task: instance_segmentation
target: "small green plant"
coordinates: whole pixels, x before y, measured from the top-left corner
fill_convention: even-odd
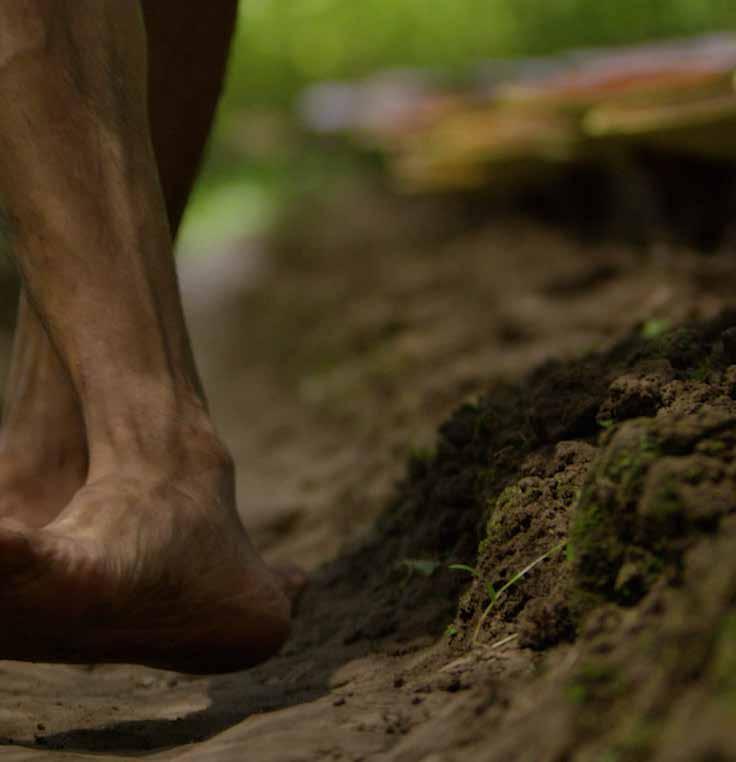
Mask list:
[[[434,459],[436,452],[434,449],[429,447],[415,446],[410,449],[409,455],[409,459],[421,463],[429,463]]]
[[[483,625],[487,619],[501,595],[515,585],[539,564],[566,546],[567,541],[563,541],[530,563],[514,575],[501,587],[497,590],[491,582],[484,579],[478,569],[465,564],[452,564],[448,568],[455,571],[461,571],[469,573],[481,583],[489,599],[489,603],[482,613],[474,631],[471,641],[471,646],[475,645]]]
[[[399,566],[407,569],[411,573],[417,573],[422,576],[429,577],[433,575],[441,565],[440,561],[415,559],[405,559],[399,562]]]
[[[696,367],[688,371],[687,374],[689,379],[702,382],[706,381],[712,370],[710,359],[706,358]]]
[[[670,329],[671,325],[669,320],[665,319],[652,318],[644,322],[641,328],[641,336],[646,339],[652,339],[657,338],[668,332]]]

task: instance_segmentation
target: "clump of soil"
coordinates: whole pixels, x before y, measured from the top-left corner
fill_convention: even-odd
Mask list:
[[[606,351],[569,362],[548,362],[516,384],[498,382],[476,402],[462,405],[440,428],[435,452],[415,453],[396,496],[367,541],[324,568],[303,600],[293,653],[328,650],[338,662],[358,653],[413,655],[421,638],[443,636],[430,656],[395,662],[394,689],[413,690],[416,707],[426,692],[468,693],[445,713],[426,715],[410,708],[401,717],[401,742],[391,743],[387,760],[423,760],[432,745],[441,760],[691,760],[729,760],[736,745],[736,468],[736,371],[731,344],[736,312],[645,339],[640,330]],[[537,564],[496,599],[491,614],[480,621],[490,602],[488,582],[497,591],[536,560]],[[474,578],[447,569],[454,563],[474,565]]]
[[[487,582],[498,591],[515,574],[567,539],[566,553],[552,553],[500,597],[477,635],[480,644],[501,644],[517,637],[520,645],[546,653],[538,665],[537,691],[550,694],[527,714],[527,720],[552,725],[543,756],[534,756],[529,740],[521,737],[494,756],[495,743],[473,744],[485,759],[730,760],[736,747],[736,659],[736,376],[731,343],[735,313],[647,340],[635,335],[609,351],[566,364],[548,363],[517,386],[492,389],[477,405],[462,407],[441,429],[437,452],[431,461],[411,470],[395,509],[385,521],[384,547],[390,548],[394,525],[411,534],[416,545],[399,547],[415,555],[469,561],[471,539],[482,536],[475,562],[477,576],[462,597],[451,635],[456,647],[469,645],[481,615],[490,603]],[[553,673],[561,651],[549,647],[577,639],[575,665],[563,679],[545,680],[545,670]],[[530,686],[517,690],[528,702]]]
[[[670,332],[651,340],[635,334],[609,351],[567,363],[549,362],[516,385],[498,384],[474,404],[464,404],[440,429],[436,453],[414,455],[395,502],[379,522],[376,537],[365,550],[365,569],[356,557],[349,557],[350,573],[377,593],[371,604],[371,620],[382,623],[379,628],[358,624],[356,631],[372,637],[398,632],[406,636],[431,625],[427,616],[417,617],[415,612],[435,598],[444,601],[459,584],[446,571],[451,563],[475,564],[477,578],[462,599],[454,629],[456,643],[464,643],[489,602],[488,582],[498,591],[516,573],[568,538],[567,552],[555,554],[508,591],[481,633],[481,642],[501,638],[517,627],[522,644],[539,649],[574,636],[576,624],[589,609],[605,603],[632,605],[640,601],[658,579],[679,580],[684,553],[699,537],[716,532],[722,518],[736,507],[736,468],[732,464],[736,433],[736,368],[730,364],[729,331],[736,315],[726,314],[716,321]],[[437,623],[447,611],[435,606]]]

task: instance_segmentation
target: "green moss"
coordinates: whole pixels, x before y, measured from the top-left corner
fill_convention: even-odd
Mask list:
[[[642,325],[640,333],[643,338],[648,339],[652,339],[660,337],[667,333],[670,329],[671,325],[670,321],[666,319],[661,319],[653,318],[648,320]]]
[[[614,591],[616,600],[625,605],[633,604],[642,598],[653,582],[663,572],[664,564],[660,559],[649,553],[640,550],[635,553],[629,553],[627,558],[619,569],[614,585]]]
[[[659,445],[648,420],[635,420],[624,423],[613,435],[590,474],[578,501],[571,526],[569,559],[574,565],[576,583],[580,591],[594,594],[621,603],[632,603],[645,592],[650,581],[652,565],[648,562],[642,566],[638,557],[633,559],[638,565],[629,567],[622,576],[621,569],[625,562],[632,560],[630,553],[631,541],[636,532],[636,507],[643,491],[644,479],[650,466],[660,455]]]
[[[473,406],[478,412],[475,421],[473,435],[473,439],[476,440],[481,436],[491,431],[494,421],[494,410],[488,409],[482,412],[478,406]]]
[[[697,484],[702,481],[706,473],[704,468],[699,465],[691,465],[683,472],[683,479],[691,484]]]
[[[580,667],[576,674],[568,683],[565,690],[565,695],[570,702],[580,706],[599,701],[607,701],[615,698],[623,693],[625,686],[621,673],[612,664],[601,662],[588,662]]]
[[[578,581],[584,589],[604,594],[612,589],[615,576],[623,558],[624,547],[619,538],[615,522],[610,512],[600,503],[592,499],[585,500],[585,492],[578,505],[571,528],[568,557],[576,567]]]
[[[613,456],[606,462],[601,475],[608,478],[617,486],[619,493],[619,500],[625,502],[635,498],[640,494],[643,477],[651,462],[659,456],[660,449],[656,440],[650,432],[643,430],[634,440],[617,449],[613,444]]]
[[[702,351],[697,334],[691,329],[683,327],[663,335],[656,339],[656,353],[668,359],[674,367],[679,368],[692,367],[702,355]]]
[[[503,490],[496,499],[489,502],[489,518],[486,525],[485,539],[479,545],[479,558],[485,552],[490,544],[502,543],[510,539],[506,508],[517,502],[522,498],[522,492],[518,484],[512,484]]]
[[[710,361],[706,359],[693,368],[687,371],[687,375],[688,379],[702,382],[707,380],[712,370]]]
[[[493,492],[501,477],[497,469],[491,466],[487,468],[479,469],[477,476],[477,491],[479,499],[484,499],[489,493]],[[488,501],[489,507],[491,511],[496,501],[492,499]]]
[[[408,460],[407,469],[409,477],[415,479],[420,478],[426,474],[429,470],[436,457],[436,451],[431,448],[416,447],[411,450]]]
[[[584,705],[588,699],[588,694],[584,686],[578,683],[574,682],[565,687],[565,696],[568,702],[575,705],[580,706]]]
[[[581,489],[568,481],[558,477],[555,480],[555,490],[557,498],[564,504],[570,507],[576,503],[580,497],[581,493]]]
[[[522,493],[521,489],[518,484],[515,483],[507,487],[501,492],[496,501],[496,510],[500,510],[514,502],[518,501]]]
[[[579,545],[581,547],[585,545],[588,537],[599,529],[607,517],[607,514],[600,504],[591,499],[586,499],[590,493],[583,492],[577,511],[574,517],[571,532],[571,537],[574,555],[574,548]]]
[[[596,758],[595,762],[621,762],[622,758],[617,750],[613,749],[605,750],[601,755]]]
[[[631,762],[648,759],[661,733],[662,728],[660,723],[647,718],[637,718],[622,740],[616,743],[611,750],[618,754],[619,759]]]
[[[670,483],[661,486],[655,494],[650,504],[650,510],[653,516],[664,519],[668,519],[682,512],[682,504],[675,483]]]
[[[712,439],[708,439],[701,442],[697,445],[697,451],[707,455],[717,455],[724,452],[728,448],[728,444],[722,440]]]

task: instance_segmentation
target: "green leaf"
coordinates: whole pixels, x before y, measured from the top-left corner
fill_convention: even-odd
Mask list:
[[[646,321],[641,328],[641,336],[646,339],[651,339],[656,338],[666,333],[670,328],[670,322],[666,319],[653,318]]]
[[[472,576],[477,577],[479,576],[479,572],[474,568],[464,564],[451,564],[448,568],[454,571],[464,571],[470,573]]]
[[[440,562],[429,560],[414,560],[406,559],[400,562],[400,565],[408,569],[413,572],[417,572],[423,576],[429,577],[433,575],[440,566]]]
[[[498,595],[498,593],[492,583],[486,581],[484,583],[484,587],[488,596],[490,599],[491,603],[495,602]]]

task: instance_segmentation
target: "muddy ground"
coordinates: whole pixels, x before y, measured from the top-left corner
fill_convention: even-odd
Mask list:
[[[192,330],[217,420],[237,459],[241,513],[268,559],[296,561],[312,571],[311,584],[298,603],[293,637],[278,658],[250,672],[202,679],[128,666],[86,668],[0,663],[0,758],[11,762],[147,756],[155,760],[482,762],[736,761],[736,313],[730,313],[736,262],[729,250],[707,255],[662,241],[635,246],[596,239],[513,215],[470,214],[461,204],[400,200],[369,183],[350,186],[294,211],[271,241],[241,241],[230,250],[180,263]]]

